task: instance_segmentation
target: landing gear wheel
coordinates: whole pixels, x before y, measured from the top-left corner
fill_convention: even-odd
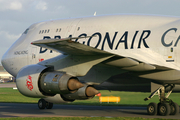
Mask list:
[[[167,103],[160,103],[158,107],[159,113],[161,115],[166,116],[170,114],[171,110],[170,105]]]
[[[46,108],[48,109],[52,109],[53,105],[53,103],[47,102],[46,103]]]
[[[149,104],[147,108],[147,111],[149,115],[157,115],[157,104],[153,102]]]
[[[39,109],[45,109],[46,105],[46,101],[44,99],[40,99],[38,102],[38,105]]]
[[[178,103],[172,102],[170,105],[171,110],[170,115],[177,115],[179,112],[179,105],[177,104]]]

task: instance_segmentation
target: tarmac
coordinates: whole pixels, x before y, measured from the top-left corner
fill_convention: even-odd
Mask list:
[[[180,119],[180,114],[179,114],[175,116],[170,115],[168,116],[162,116],[158,115],[154,116],[148,115],[147,112],[146,107],[142,107],[126,106],[97,106],[77,105],[66,105],[54,104],[54,105],[53,109],[46,109],[40,110],[37,105],[38,104],[33,104],[13,103],[0,103],[0,118],[13,117],[108,117],[106,118],[115,117],[134,117],[151,118],[155,118],[174,119]],[[0,87],[16,87],[16,85],[12,83],[8,83],[10,84],[0,84]]]
[[[0,115],[1,119],[3,116],[4,118],[9,117],[109,117],[107,118],[114,117],[134,117],[151,118],[155,118],[174,119],[180,119],[180,114],[175,116],[170,115],[168,116],[158,116],[160,115],[152,116],[147,114],[146,107],[142,107],[122,106],[97,106],[77,105],[60,105],[58,104],[54,105],[53,109],[46,109],[40,110],[37,105],[38,104],[27,104],[9,103],[0,103]]]

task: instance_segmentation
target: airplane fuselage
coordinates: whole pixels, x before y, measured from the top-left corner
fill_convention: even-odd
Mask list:
[[[135,59],[148,64],[171,68],[173,69],[180,70],[180,56],[178,55],[179,47],[180,23],[179,18],[175,17],[165,17],[151,16],[129,15],[113,15],[111,16],[90,17],[84,18],[67,19],[55,20],[47,21],[34,24],[29,27],[22,35],[12,46],[6,53],[3,57],[2,62],[4,66],[10,64],[11,66],[5,69],[9,72],[14,76],[16,76],[19,70],[24,66],[31,64],[35,64],[44,60],[52,58],[62,53],[60,53],[44,48],[31,45],[31,42],[38,40],[45,39],[59,39],[78,36],[79,37],[83,37],[90,36],[92,37],[81,39],[76,39],[75,41],[83,44],[89,46],[117,55]]]

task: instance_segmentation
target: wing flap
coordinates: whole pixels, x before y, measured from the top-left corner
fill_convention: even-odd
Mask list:
[[[106,63],[106,64],[120,67],[126,67],[135,66],[139,64],[139,62],[131,59],[129,58],[119,58],[121,59],[113,60],[111,61]]]
[[[132,71],[147,71],[154,70],[157,68],[155,66],[144,63],[140,63],[140,64],[135,66],[122,68],[125,70]]]

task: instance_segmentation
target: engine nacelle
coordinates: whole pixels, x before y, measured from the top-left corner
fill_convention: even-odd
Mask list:
[[[44,100],[48,101],[46,102],[55,103],[64,103],[73,102],[75,100],[64,100],[61,96],[60,94],[56,94],[55,96],[44,98]]]
[[[31,65],[23,67],[18,73],[17,77],[16,78],[16,82],[18,89],[23,95],[31,97],[40,97],[53,96],[57,94],[66,94],[75,92],[80,88],[84,86],[78,79],[67,74],[62,72],[56,72],[49,68],[41,65],[35,64],[33,65]]]
[[[59,94],[65,94],[72,93],[76,91],[80,88],[84,86],[82,83],[80,83],[78,79],[62,72],[47,72],[43,73],[39,80],[39,86],[43,94],[48,95],[54,95],[58,93]]]
[[[81,88],[77,91],[74,93],[67,94],[63,94],[59,95],[61,94],[56,94],[55,96],[44,98],[46,101],[53,103],[63,103],[72,102],[77,99],[79,100],[83,100],[93,98],[95,95],[99,93],[99,91],[98,91],[94,88],[90,86],[86,85],[85,86]]]
[[[68,101],[73,100],[83,100],[93,98],[97,93],[98,95],[99,91],[92,87],[87,85],[85,85],[85,86],[79,89],[78,90],[78,91],[74,93],[66,94],[61,95],[61,96],[63,99]]]
[[[17,87],[21,94],[26,95],[24,96],[35,97],[45,97],[39,89],[38,80],[43,70],[47,69],[47,67],[36,64],[35,65],[31,65],[23,67],[18,73],[16,79],[16,83]]]

